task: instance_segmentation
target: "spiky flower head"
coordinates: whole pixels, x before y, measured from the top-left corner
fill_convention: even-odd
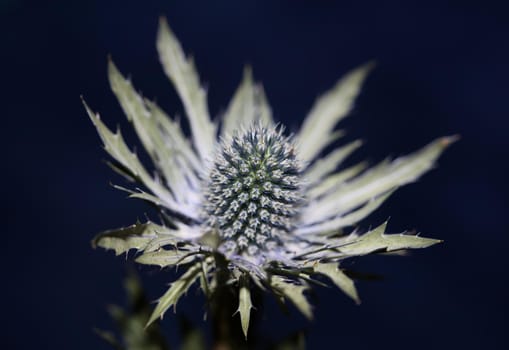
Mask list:
[[[361,144],[357,141],[325,153],[325,149],[343,134],[335,130],[336,124],[350,112],[361,85],[372,66],[368,64],[353,70],[316,101],[301,128],[294,136],[286,134],[284,128],[275,124],[263,89],[253,82],[250,69],[245,69],[244,78],[219,123],[210,119],[205,94],[191,60],[186,57],[179,43],[163,19],[160,24],[157,46],[162,65],[182,101],[191,132],[189,143],[178,122],[168,116],[154,103],[139,94],[110,61],[108,69],[111,87],[155,166],[155,176],[151,174],[129,148],[119,132],[112,133],[85,104],[87,111],[102,139],[106,150],[114,160],[111,165],[116,171],[143,186],[144,190],[127,190],[132,198],[140,198],[156,206],[162,219],[160,224],[151,221],[99,234],[94,240],[93,245],[115,250],[117,256],[132,249],[138,250],[137,262],[164,267],[179,265],[186,267],[183,274],[158,301],[149,323],[162,316],[197,280],[206,297],[211,297],[216,289],[226,287],[238,290],[239,310],[243,332],[247,335],[251,306],[250,290],[254,286],[272,290],[279,297],[290,300],[306,317],[312,318],[311,307],[304,294],[309,283],[324,275],[355,301],[359,300],[353,282],[339,266],[344,259],[374,253],[427,247],[440,241],[411,234],[385,234],[386,222],[362,234],[357,230],[347,231],[380,206],[384,200],[400,186],[414,181],[433,166],[438,156],[455,138],[447,137],[438,139],[413,154],[390,161],[385,161],[367,170],[364,163],[341,169],[342,161]]]
[[[284,136],[282,128],[265,127],[260,124],[254,124],[222,142],[204,186],[205,199],[203,205],[205,213],[203,219],[210,228],[217,230],[221,240],[219,250],[228,256],[235,254],[241,255],[258,263],[263,263],[267,257],[285,248],[285,242],[291,241],[296,217],[303,201],[300,164],[296,157],[294,146],[289,138]]]

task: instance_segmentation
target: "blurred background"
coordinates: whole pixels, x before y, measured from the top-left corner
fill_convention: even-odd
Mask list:
[[[364,230],[390,217],[388,228],[392,233],[414,228],[426,236],[444,239],[446,243],[402,257],[375,256],[348,264],[350,268],[383,276],[382,280],[358,282],[362,304],[357,306],[335,288],[318,288],[312,296],[316,320],[307,323],[294,308],[288,318],[270,307],[263,311],[263,330],[267,337],[281,337],[303,328],[309,349],[334,348],[447,349],[507,349],[509,324],[507,255],[508,175],[505,163],[508,159],[509,8],[504,1],[338,1],[326,0],[260,1],[136,0],[89,1],[1,0],[0,19],[2,186],[2,325],[1,349],[110,349],[92,332],[93,327],[113,328],[104,306],[126,302],[122,285],[128,259],[90,247],[90,240],[101,230],[123,226],[152,215],[148,207],[109,186],[126,183],[103,163],[107,157],[79,99],[81,94],[111,128],[119,124],[131,147],[138,144],[108,85],[106,74],[107,55],[111,55],[122,72],[132,77],[135,86],[172,115],[182,115],[182,107],[159,65],[155,45],[158,17],[163,14],[187,51],[194,56],[202,81],[208,87],[210,108],[215,116],[225,109],[247,63],[253,66],[255,78],[263,83],[276,118],[295,132],[317,96],[327,90],[347,71],[372,59],[378,64],[366,83],[352,115],[341,125],[350,132],[344,141],[361,138],[367,141],[352,160],[367,159],[374,163],[387,157],[406,154],[443,135],[460,134],[462,139],[443,155],[437,168],[416,182],[399,190],[378,211],[360,224]],[[151,300],[156,300],[175,276],[173,272],[137,266]],[[203,298],[192,290],[179,304],[177,309],[202,327]],[[177,343],[177,317],[170,311],[162,323],[171,343]]]

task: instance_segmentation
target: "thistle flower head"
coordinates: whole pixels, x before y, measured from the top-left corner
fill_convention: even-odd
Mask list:
[[[190,139],[183,132],[179,123],[167,115],[154,103],[140,95],[110,61],[108,70],[111,87],[155,166],[155,175],[148,171],[126,144],[119,131],[113,134],[85,104],[88,113],[113,161],[111,165],[118,172],[141,185],[143,189],[127,190],[131,197],[142,199],[156,206],[163,221],[159,224],[150,221],[99,234],[93,241],[94,245],[113,250],[119,255],[132,249],[139,251],[136,262],[164,267],[179,265],[186,267],[183,274],[159,300],[149,323],[160,317],[199,279],[203,293],[210,297],[225,279],[218,279],[218,271],[228,274],[228,286],[238,289],[240,316],[243,330],[247,334],[251,307],[250,288],[254,286],[272,290],[277,296],[289,300],[307,317],[312,317],[311,307],[304,294],[309,282],[315,281],[321,276],[329,279],[355,301],[359,300],[354,284],[340,266],[345,259],[373,253],[427,247],[440,241],[411,234],[385,234],[386,222],[360,235],[359,230],[347,231],[375,210],[399,187],[414,181],[434,166],[435,160],[455,138],[447,137],[438,139],[413,154],[390,161],[385,161],[367,170],[364,162],[348,168],[341,167],[344,159],[361,145],[356,141],[324,153],[343,133],[335,131],[336,124],[348,114],[364,80],[372,65],[364,65],[349,73],[316,101],[299,131],[291,137],[275,123],[263,89],[253,82],[250,69],[245,69],[244,78],[219,123],[213,122],[209,115],[205,93],[191,60],[186,57],[180,45],[163,19],[158,34],[157,47],[164,70],[181,98],[191,132]]]
[[[218,231],[221,241],[220,251],[227,255],[238,254],[260,263],[264,262],[265,258],[276,251],[285,249],[285,242],[291,240],[296,217],[303,200],[300,165],[296,158],[294,146],[289,138],[284,136],[282,128],[265,127],[260,124],[254,124],[223,141],[215,157],[213,165],[204,186],[205,201],[203,205],[205,213],[203,219],[207,226]]]

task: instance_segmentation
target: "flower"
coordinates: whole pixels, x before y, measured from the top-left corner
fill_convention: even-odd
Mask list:
[[[390,161],[385,161],[367,170],[364,163],[340,170],[339,166],[347,156],[360,146],[359,140],[324,153],[342,134],[334,129],[338,122],[347,115],[372,64],[363,65],[349,73],[316,101],[300,130],[294,135],[287,135],[283,127],[275,123],[263,89],[253,82],[250,68],[246,69],[241,83],[220,122],[211,121],[204,92],[192,61],[186,57],[178,41],[163,18],[158,31],[157,47],[162,65],[182,101],[191,132],[190,143],[178,122],[168,116],[154,103],[139,94],[110,61],[108,69],[111,88],[155,165],[155,176],[146,170],[135,153],[131,152],[120,133],[110,131],[85,103],[87,111],[113,161],[110,165],[119,173],[143,186],[145,190],[127,189],[131,197],[147,201],[157,208],[162,219],[161,225],[151,221],[101,233],[93,241],[93,245],[115,250],[117,256],[132,249],[139,251],[136,262],[163,267],[181,265],[185,271],[159,300],[149,320],[149,324],[164,314],[197,280],[207,297],[224,283],[238,291],[240,317],[243,330],[247,336],[251,305],[251,286],[271,290],[276,296],[289,300],[308,318],[312,318],[312,309],[303,293],[319,275],[325,276],[355,301],[359,299],[353,282],[338,265],[345,259],[373,253],[427,247],[441,241],[412,234],[385,234],[386,222],[364,233],[346,231],[379,207],[398,187],[414,181],[432,167],[439,156],[455,137],[440,138],[413,154]],[[217,278],[219,270],[227,274],[227,278]]]

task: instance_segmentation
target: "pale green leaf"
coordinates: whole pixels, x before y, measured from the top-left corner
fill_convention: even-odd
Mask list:
[[[372,68],[374,64],[370,63],[358,68],[350,72],[343,78],[329,91],[317,99],[310,112],[306,118],[297,137],[297,144],[299,148],[299,156],[304,161],[310,161],[315,157],[328,145],[334,140],[333,131],[336,124],[350,112],[353,106],[353,103],[360,90],[360,88],[368,73]]]
[[[243,79],[240,85],[237,89],[224,115],[221,136],[226,137],[241,129],[247,129],[252,123],[260,122],[264,125],[272,125],[272,121],[271,112],[261,87],[254,84],[252,76],[252,72],[250,67],[245,67]]]
[[[161,17],[157,39],[157,48],[162,65],[166,74],[173,84],[184,106],[191,128],[194,144],[201,159],[204,160],[213,152],[215,146],[216,132],[216,125],[211,122],[208,109],[205,90],[201,87],[199,78],[192,60],[187,58],[180,44],[175,36],[170,29],[165,19]]]
[[[348,212],[381,195],[398,187],[416,180],[424,173],[431,169],[434,165],[436,160],[440,155],[457,138],[453,137],[443,137],[429,144],[422,149],[405,157],[398,158],[392,162],[384,162],[351,181],[338,188],[310,205],[302,213],[303,220],[306,224],[322,221],[330,217],[334,217]]]
[[[211,285],[210,280],[208,273],[212,266],[210,261],[205,260],[205,261],[202,265],[202,269],[200,275],[200,287],[202,291],[208,300],[210,298],[213,292],[213,289]]]
[[[115,251],[117,256],[132,249],[139,251],[148,251],[146,252],[156,251],[165,246],[170,245],[174,246],[178,244],[184,244],[184,246],[189,248],[194,247],[191,243],[185,243],[188,234],[184,227],[172,229],[150,222],[145,223],[139,223],[123,228],[105,231],[99,234],[93,239],[92,244],[94,248],[99,247],[106,249],[110,249]]]
[[[301,234],[330,234],[331,232],[335,232],[343,228],[357,224],[361,220],[380,207],[380,205],[395,191],[390,191],[371,200],[361,207],[343,216],[336,217],[326,221],[308,226],[304,226],[296,229],[296,233]]]
[[[367,166],[367,162],[362,162],[334,174],[328,176],[320,182],[314,184],[307,190],[307,194],[308,198],[313,199],[322,196],[327,193],[336,189],[347,181],[351,179],[355,176],[362,172]]]
[[[258,115],[259,114],[258,118],[262,125],[266,125],[269,126],[274,124],[271,108],[264,90],[263,86],[260,84],[256,86],[257,108]]]
[[[304,175],[307,180],[314,183],[319,181],[325,176],[336,170],[339,164],[345,160],[348,156],[362,145],[362,141],[358,140],[350,143],[331,152],[324,157],[316,161],[305,171]]]
[[[99,247],[106,249],[110,249],[115,251],[116,255],[119,255],[131,249],[143,250],[151,240],[155,239],[158,235],[157,230],[160,226],[159,226],[149,222],[144,224],[138,223],[127,227],[103,232],[99,234],[93,239],[92,244],[94,248]]]
[[[349,239],[349,243],[339,248],[340,256],[356,256],[369,254],[375,252],[389,252],[404,249],[414,249],[425,248],[441,242],[441,240],[426,238],[415,235],[403,234],[384,234],[387,223],[386,222],[376,228],[360,236],[352,235],[351,239]]]
[[[200,170],[203,166],[201,161],[196,154],[192,147],[190,142],[183,132],[179,121],[174,120],[155,103],[145,98],[145,103],[158,125],[165,138],[169,139],[174,148],[173,152],[182,156],[193,170]]]
[[[130,192],[129,198],[136,198],[141,199],[154,204],[157,206],[164,206],[164,202],[162,201],[157,197],[148,193],[141,191],[137,192]],[[120,186],[114,186],[117,188]]]
[[[196,256],[189,256],[187,251],[183,251],[176,249],[166,250],[168,249],[158,249],[160,250],[146,252],[137,257],[135,261],[138,263],[149,265],[156,265],[161,267],[165,267],[172,266],[178,264],[186,264],[192,262]]]
[[[220,245],[222,242],[222,238],[220,235],[219,231],[216,229],[207,229],[200,237],[198,242],[203,245],[208,247],[213,250],[217,250],[217,249]]]
[[[360,303],[360,300],[354,284],[352,280],[338,268],[337,263],[316,263],[313,267],[315,272],[326,276],[332,280],[336,286],[342,290],[346,294],[351,298],[358,304]]]
[[[297,308],[297,309],[309,319],[313,318],[311,305],[309,303],[303,293],[308,287],[304,285],[299,285],[292,283],[286,282],[285,279],[279,276],[271,276],[271,281],[270,279],[271,286],[277,293],[286,298],[290,300]]]
[[[190,210],[186,210],[183,206],[176,203],[172,194],[158,181],[150,176],[141,163],[136,154],[131,152],[127,146],[122,136],[118,130],[115,134],[109,130],[100,119],[99,114],[94,114],[84,101],[83,102],[89,116],[97,130],[103,142],[105,150],[123,167],[127,169],[137,181],[141,183],[163,202],[164,206],[178,213],[196,219],[197,212]]]
[[[147,327],[152,323],[159,318],[162,318],[164,314],[169,308],[177,303],[179,299],[199,277],[202,268],[201,264],[203,263],[199,262],[188,269],[179,279],[172,283],[170,287],[166,293],[159,299],[156,307],[152,313],[148,322],[147,323]]]
[[[251,296],[249,287],[247,277],[243,276],[240,280],[239,295],[239,305],[237,310],[240,314],[241,324],[242,329],[246,339],[247,339],[248,330],[250,321],[250,314],[252,306]]]
[[[186,234],[185,230],[178,229],[174,230],[169,229],[165,232],[158,232],[158,236],[149,242],[144,249],[145,252],[154,252],[159,250],[163,247],[171,245],[171,246],[175,246],[178,244],[188,247],[193,246],[193,244],[186,241]]]
[[[122,176],[129,182],[133,183],[137,181],[135,176],[131,172],[130,170],[124,167],[119,163],[114,160],[113,161],[109,160],[104,161],[113,171]]]
[[[184,173],[185,167],[183,167],[177,153],[172,150],[175,148],[171,139],[168,138],[160,127],[157,118],[152,115],[151,111],[146,105],[142,97],[137,93],[129,80],[125,79],[111,60],[108,62],[108,75],[111,87],[117,98],[128,119],[133,125],[143,145],[155,164],[165,177],[166,183],[171,190],[176,199],[181,205],[186,202],[189,187],[185,177],[194,176],[194,174],[188,172]]]
[[[137,188],[136,191],[119,185],[113,185],[114,188],[125,192],[129,193],[129,198],[135,198],[143,200],[148,202],[156,206],[160,207],[164,207],[166,205],[165,204],[162,200],[155,196],[142,190]]]

